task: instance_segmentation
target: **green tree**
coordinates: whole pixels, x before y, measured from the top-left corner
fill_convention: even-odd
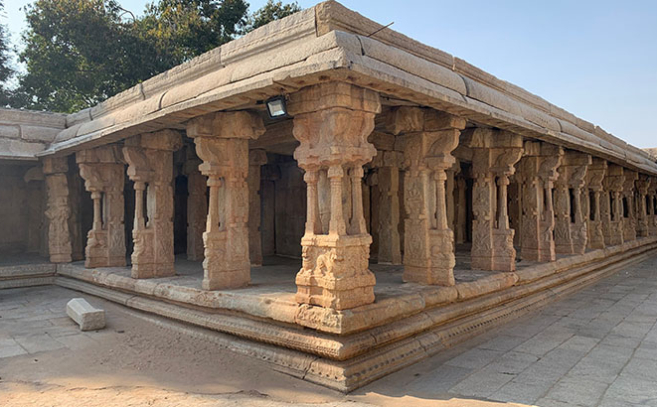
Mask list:
[[[281,19],[297,12],[302,10],[301,9],[296,1],[289,4],[284,4],[280,1],[268,0],[266,4],[249,17],[248,25],[246,28],[246,32],[251,31],[269,23],[275,20]]]
[[[26,9],[28,27],[21,37],[25,47],[18,57],[26,65],[26,72],[19,77],[19,88],[14,92],[12,106],[63,112],[70,112],[94,105],[142,81],[229,41],[243,33],[300,10],[296,3],[288,5],[271,1],[252,15],[248,15],[248,3],[244,0],[159,0],[148,5],[143,16],[138,18],[122,8],[116,0],[37,0]]]
[[[138,22],[139,30],[143,36],[157,51],[157,57],[156,66],[159,71],[163,71],[223,44],[231,40],[239,33],[240,27],[246,23],[248,3],[242,0],[161,0],[157,3],[152,3],[147,6],[144,17]]]
[[[9,102],[9,90],[7,85],[9,80],[13,75],[13,71],[10,66],[9,47],[9,40],[7,34],[6,28],[4,24],[0,24],[0,106],[6,106]],[[4,10],[4,4],[3,0],[0,0],[0,14],[3,14]]]

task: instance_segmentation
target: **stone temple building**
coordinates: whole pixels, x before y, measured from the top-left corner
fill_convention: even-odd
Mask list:
[[[270,362],[275,369],[346,392],[431,355],[463,339],[517,317],[651,255],[657,247],[657,165],[649,155],[588,122],[512,84],[496,78],[458,58],[410,39],[330,0],[266,26],[133,87],[92,108],[69,114],[0,109],[0,288],[53,284],[105,298],[132,308],[221,332],[225,347]]]

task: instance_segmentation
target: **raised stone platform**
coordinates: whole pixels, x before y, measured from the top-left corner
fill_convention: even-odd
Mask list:
[[[348,311],[338,312],[297,304],[293,301],[296,261],[285,259],[269,259],[269,265],[252,269],[253,284],[245,289],[207,292],[200,289],[201,275],[197,263],[181,261],[177,263],[179,276],[161,279],[135,280],[129,277],[129,270],[124,268],[86,269],[80,264],[59,265],[54,284],[99,296],[136,309],[226,333],[226,346],[273,363],[276,368],[299,377],[342,391],[350,391],[395,370],[413,363],[502,322],[513,319],[655,253],[657,238],[644,238],[624,245],[559,259],[555,262],[535,265],[525,264],[515,273],[456,272],[456,287],[429,287],[413,284],[401,284],[401,267],[371,265],[377,277],[376,295],[378,300],[373,304]],[[236,336],[247,340],[236,342]]]

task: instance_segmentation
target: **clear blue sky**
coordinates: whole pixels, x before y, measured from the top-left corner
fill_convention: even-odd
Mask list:
[[[657,116],[657,0],[610,1],[606,0],[449,0],[342,0],[342,4],[382,24],[394,22],[392,28],[424,43],[458,56],[494,75],[524,88],[639,147],[657,147],[657,126],[648,122]],[[7,23],[15,40],[23,26],[23,13],[18,10],[28,0],[10,0],[6,2]],[[124,7],[139,13],[147,2],[143,0],[119,0]],[[266,0],[251,0],[251,10],[263,6]],[[303,9],[314,5],[317,1],[299,0]]]

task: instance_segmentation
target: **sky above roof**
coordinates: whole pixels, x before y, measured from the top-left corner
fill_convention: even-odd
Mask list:
[[[657,117],[657,0],[634,0],[626,2],[606,0],[555,0],[545,1],[507,0],[462,0],[458,1],[394,0],[341,0],[342,4],[382,24],[394,23],[391,28],[426,44],[450,53],[504,80],[514,83],[585,120],[592,122],[618,137],[638,147],[657,147],[657,128],[648,123],[648,119]],[[32,1],[24,0],[5,1],[5,21],[15,43],[24,27],[24,12],[19,9]],[[147,0],[118,0],[122,6],[139,15]],[[251,0],[251,10],[259,9],[267,0]],[[317,1],[299,0],[299,5],[304,8],[312,7]]]

